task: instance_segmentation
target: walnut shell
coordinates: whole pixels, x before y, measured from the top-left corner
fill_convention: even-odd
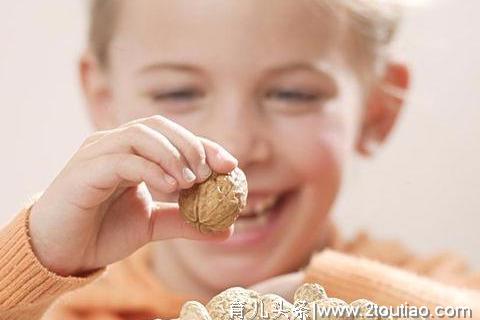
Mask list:
[[[180,320],[211,320],[211,318],[205,306],[199,302],[195,301],[187,301],[182,307],[180,314]]]
[[[234,287],[226,290],[217,295],[210,300],[206,307],[212,319],[217,320],[229,320],[241,318],[231,314],[235,305],[241,309],[243,318],[248,319],[253,319],[256,314],[260,297],[258,293],[252,290],[246,289],[239,287]]]
[[[296,290],[294,296],[294,301],[303,300],[307,302],[308,303],[315,301],[320,300],[327,298],[327,295],[325,290],[323,287],[316,283],[305,283]]]
[[[241,210],[245,207],[248,191],[246,178],[244,173],[238,168],[236,168],[228,174],[223,174],[213,173],[205,182],[194,185],[192,188],[180,191],[179,204],[180,210],[185,219],[200,231],[206,233],[219,231],[227,229],[233,224],[238,217]]]

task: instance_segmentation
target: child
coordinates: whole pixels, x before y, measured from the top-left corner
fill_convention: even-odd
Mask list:
[[[287,296],[303,281],[317,281],[326,287],[329,294],[349,301],[364,297],[384,305],[412,304],[428,306],[462,304],[478,307],[480,294],[448,285],[480,288],[479,276],[465,272],[448,258],[417,259],[393,243],[376,243],[362,237],[348,243],[339,239],[328,215],[339,191],[345,159],[355,151],[371,156],[370,144],[384,142],[399,115],[410,78],[405,65],[389,60],[385,53],[396,24],[395,11],[383,1],[359,0],[252,0],[152,1],[95,0],[92,5],[90,44],[80,62],[80,73],[89,113],[98,131],[89,137],[42,195],[27,207],[0,234],[0,319],[145,319],[177,317],[181,304],[189,298],[205,302],[226,287],[255,285],[259,291],[276,291]],[[249,185],[248,206],[233,229],[219,234],[202,235],[183,222],[174,203],[179,191],[205,180],[212,171],[226,173],[238,166],[246,172]],[[439,282],[399,270],[396,266],[434,278]]]

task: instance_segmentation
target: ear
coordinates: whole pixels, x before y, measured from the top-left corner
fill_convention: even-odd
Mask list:
[[[407,91],[410,81],[410,74],[408,68],[403,64],[390,62],[386,66],[383,74],[373,86],[366,101],[365,111],[363,114],[362,125],[357,139],[357,151],[363,155],[368,156],[372,154],[375,147],[384,143],[386,139],[391,132],[398,118],[400,112],[404,104]]]
[[[90,118],[96,130],[103,130],[111,128],[114,126],[113,114],[111,108],[111,92],[106,71],[102,68],[93,54],[88,49],[81,57],[79,64],[79,73],[82,90],[85,98]]]

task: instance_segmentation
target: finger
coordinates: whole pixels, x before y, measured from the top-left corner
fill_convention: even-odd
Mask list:
[[[78,187],[68,194],[71,202],[84,209],[89,209],[103,202],[113,194],[118,186],[135,186],[143,182],[150,188],[161,193],[171,193],[178,190],[178,185],[176,181],[162,170],[158,165],[143,158],[132,154],[108,154],[85,162],[83,165],[73,168],[73,174],[78,182]]]
[[[211,175],[212,171],[206,160],[206,154],[204,146],[198,137],[188,130],[174,122],[164,117],[158,116],[151,117],[137,120],[135,123],[141,123],[150,127],[166,136],[173,145],[178,149],[189,165],[197,177],[197,182],[201,182],[206,180]]]
[[[114,188],[120,184],[127,186],[133,186],[145,182],[147,186],[163,193],[168,193],[176,191],[178,185],[175,179],[167,174],[160,166],[153,162],[149,161],[142,157],[131,154],[116,154],[112,155],[106,155],[91,161],[87,170],[91,186],[100,190],[108,190]]]
[[[169,139],[157,131],[143,124],[138,123],[126,127],[122,127],[114,130],[114,132],[100,139],[86,150],[91,158],[100,154],[117,153],[127,153],[136,154],[156,163],[160,165],[166,173],[175,178],[181,188],[189,188],[195,183],[196,177],[189,167],[181,153],[169,140]]]
[[[152,207],[151,224],[151,239],[152,241],[176,238],[181,238],[193,240],[212,241],[224,241],[232,235],[233,231],[233,227],[230,228],[224,231],[213,233],[202,233],[196,229],[183,218],[179,210],[178,204],[156,202],[153,209]]]
[[[97,141],[101,138],[109,134],[111,132],[107,131],[97,131],[92,134],[85,139],[80,148],[86,147],[87,146]]]
[[[267,294],[271,293],[276,294],[284,298],[288,301],[293,301],[294,294],[297,288],[301,286],[303,282],[304,278],[304,273],[301,271],[292,273],[272,278],[268,280],[261,282],[250,287],[253,290],[262,294]]]
[[[212,170],[219,173],[229,173],[238,166],[238,160],[226,150],[218,144],[212,141],[205,138],[200,138],[201,141],[205,148],[206,153],[207,157],[207,161]]]

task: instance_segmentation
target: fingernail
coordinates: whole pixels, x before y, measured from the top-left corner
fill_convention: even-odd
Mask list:
[[[207,179],[212,173],[212,171],[208,165],[204,162],[202,163],[201,163],[198,169],[198,172],[199,176],[203,179]]]
[[[188,168],[184,168],[182,172],[184,178],[186,182],[192,182],[196,180],[196,177],[194,173]]]
[[[231,154],[226,151],[222,149],[217,154],[218,159],[219,159],[222,161],[226,161],[231,162],[237,164],[238,164],[238,162],[236,158],[231,155]]]
[[[165,177],[164,177],[166,182],[171,185],[173,185],[173,186],[177,184],[177,183],[176,179],[169,175],[165,175]]]

